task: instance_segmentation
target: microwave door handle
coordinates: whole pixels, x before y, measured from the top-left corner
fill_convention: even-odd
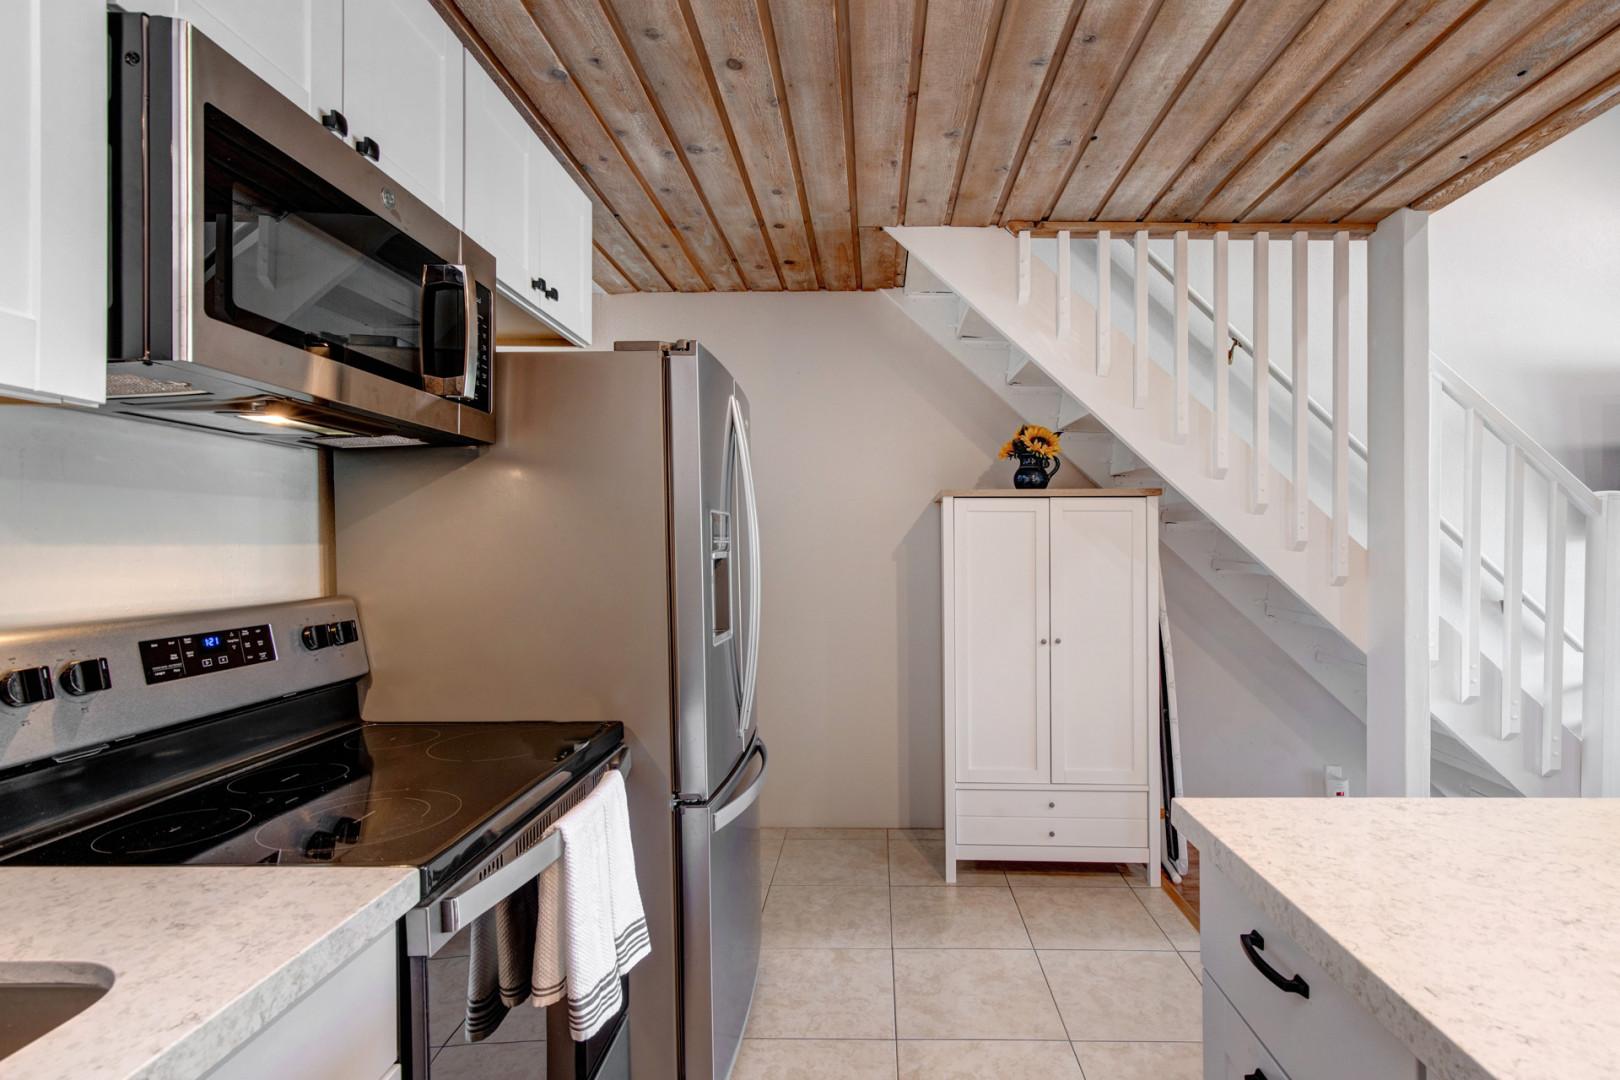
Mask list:
[[[738,399],[733,395],[730,404],[732,422],[738,441],[739,461],[746,507],[749,538],[749,619],[747,653],[742,707],[739,711],[739,735],[745,734],[756,702],[761,605],[760,601],[761,571],[756,489],[752,471],[751,452],[746,426]]]
[[[471,397],[475,383],[473,369],[477,348],[477,323],[476,292],[466,267],[458,264],[431,264],[423,267],[420,295],[420,324],[419,365],[425,390],[441,397],[463,399]],[[452,375],[438,370],[433,343],[438,337],[434,315],[436,294],[446,290],[459,290],[462,296],[464,334],[461,351],[462,359],[461,369]]]

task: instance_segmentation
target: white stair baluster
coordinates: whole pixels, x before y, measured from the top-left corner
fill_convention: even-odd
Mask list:
[[[1024,307],[1029,303],[1031,296],[1031,233],[1027,230],[1017,233],[1017,304]]]
[[[1145,408],[1148,399],[1150,358],[1148,352],[1149,347],[1148,276],[1149,272],[1148,253],[1148,231],[1139,229],[1134,235],[1135,315],[1135,336],[1133,360],[1133,406],[1138,409]]]
[[[1460,654],[1457,667],[1457,700],[1461,703],[1473,702],[1480,695],[1480,642],[1482,567],[1482,503],[1483,485],[1482,464],[1483,422],[1475,409],[1466,407],[1464,416],[1463,489],[1463,560],[1461,570],[1462,587],[1459,616]]]
[[[1212,431],[1211,472],[1214,477],[1223,477],[1229,468],[1230,448],[1229,425],[1229,355],[1232,347],[1228,310],[1228,261],[1229,235],[1224,231],[1217,231],[1214,237],[1214,285],[1212,346],[1214,367],[1214,413]]]
[[[1253,239],[1253,320],[1252,329],[1254,349],[1252,376],[1253,441],[1251,459],[1251,512],[1262,513],[1268,508],[1270,467],[1269,430],[1270,371],[1269,366],[1269,233],[1259,231]]]
[[[1293,234],[1291,255],[1292,285],[1292,427],[1293,449],[1291,506],[1288,527],[1288,545],[1295,550],[1306,548],[1309,535],[1309,436],[1310,432],[1308,338],[1308,233],[1301,231]]]
[[[1333,382],[1332,418],[1333,422],[1332,487],[1333,494],[1330,575],[1331,584],[1341,585],[1349,579],[1349,485],[1348,481],[1350,409],[1349,394],[1349,232],[1339,231],[1333,237],[1333,344],[1332,360]]]
[[[1177,442],[1184,442],[1190,434],[1190,419],[1189,404],[1190,396],[1189,333],[1188,232],[1181,229],[1174,234],[1173,270],[1175,335],[1174,352],[1175,403],[1174,414],[1174,435]]]
[[[1567,495],[1557,481],[1549,478],[1549,497],[1547,533],[1542,721],[1537,762],[1541,775],[1546,776],[1557,772],[1561,766],[1563,715],[1563,680]]]
[[[1057,235],[1057,254],[1056,334],[1061,344],[1066,342],[1071,332],[1072,320],[1071,260],[1070,233],[1066,230],[1060,230]],[[1099,319],[1103,315],[1099,309]]]
[[[1522,725],[1522,657],[1524,606],[1523,564],[1524,560],[1524,456],[1517,443],[1509,443],[1507,450],[1506,500],[1504,509],[1503,634],[1501,697],[1499,702],[1498,737],[1509,738],[1520,733]]]
[[[1095,323],[1096,374],[1105,378],[1111,370],[1110,342],[1112,331],[1110,310],[1111,306],[1111,272],[1110,231],[1099,230],[1096,240],[1096,272],[1098,283],[1098,298]]]

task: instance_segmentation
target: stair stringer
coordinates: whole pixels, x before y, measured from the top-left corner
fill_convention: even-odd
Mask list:
[[[1095,372],[1095,308],[1080,295],[1071,296],[1071,333],[1061,340],[1056,336],[1056,275],[1042,261],[1032,259],[1030,300],[1021,306],[1017,300],[1016,239],[1000,228],[918,227],[897,226],[886,229],[936,279],[972,306],[987,324],[1037,364],[1059,388],[1084,406],[1103,426],[1223,530],[1256,561],[1359,650],[1366,650],[1366,549],[1351,540],[1348,578],[1342,586],[1330,583],[1330,519],[1312,504],[1309,514],[1309,541],[1303,550],[1291,549],[1284,535],[1292,488],[1286,477],[1271,470],[1271,503],[1263,514],[1248,511],[1249,446],[1234,433],[1230,437],[1230,466],[1222,477],[1209,467],[1213,414],[1199,402],[1189,402],[1190,436],[1180,443],[1173,438],[1174,386],[1170,374],[1150,363],[1148,404],[1140,409],[1133,406],[1132,340],[1118,327],[1111,336],[1112,370],[1105,376]]]

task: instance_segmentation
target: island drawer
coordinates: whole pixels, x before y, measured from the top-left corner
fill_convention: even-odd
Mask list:
[[[1081,818],[978,817],[958,816],[955,840],[962,845],[1006,845],[1052,847],[1114,847],[1141,848],[1148,843],[1147,819]]]
[[[1207,861],[1202,868],[1201,935],[1203,966],[1253,1032],[1289,1074],[1314,1080],[1418,1080],[1420,1066],[1409,1050],[1341,987],[1220,871]],[[1206,1011],[1206,1039],[1213,1034]]]
[[[959,789],[956,794],[957,812],[961,817],[1092,818],[1147,818],[1148,794],[1144,791],[1074,791],[1011,789]]]
[[[1287,1075],[1245,1022],[1213,978],[1206,972],[1203,982],[1203,1011],[1205,1036],[1203,1046],[1205,1080],[1289,1080]]]

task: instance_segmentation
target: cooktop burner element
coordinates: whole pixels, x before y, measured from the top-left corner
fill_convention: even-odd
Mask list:
[[[474,732],[448,735],[432,743],[427,750],[428,756],[436,760],[451,763],[473,763],[502,761],[532,756],[535,749],[531,741],[521,731]]]
[[[254,816],[246,810],[226,807],[202,807],[140,818],[100,833],[91,841],[90,848],[100,854],[115,857],[153,855],[207,842],[236,832],[251,822]]]
[[[315,850],[327,847],[319,833],[330,833],[334,841],[351,847],[370,845],[410,837],[451,820],[462,807],[462,800],[449,792],[430,790],[367,793],[323,800],[279,816],[258,829],[253,839],[265,848],[286,852],[311,852],[311,837],[316,837]],[[309,856],[325,862],[334,856],[330,854]]]
[[[333,762],[323,762],[304,765],[268,767],[235,779],[226,785],[226,791],[245,795],[290,793],[343,780],[350,775],[351,766]]]
[[[344,747],[357,750],[363,742],[366,748],[372,752],[406,748],[438,740],[442,734],[439,728],[424,725],[397,724],[393,725],[374,725],[363,734],[358,732],[344,741]]]

